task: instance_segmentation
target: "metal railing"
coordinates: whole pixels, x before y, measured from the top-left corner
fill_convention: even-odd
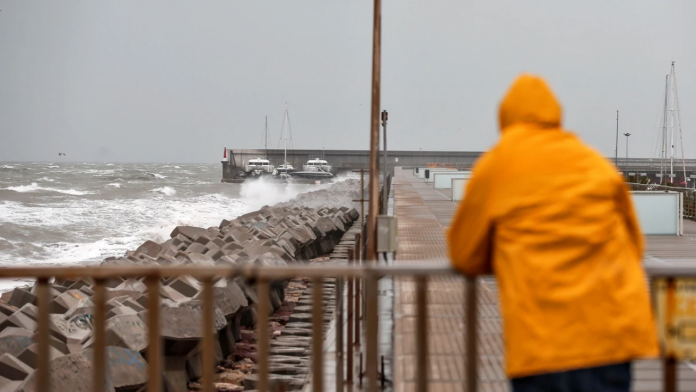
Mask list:
[[[666,186],[657,184],[650,184],[628,183],[627,184],[632,191],[656,191],[675,192],[679,192],[683,194],[683,216],[689,219],[696,220],[696,190],[690,188]]]
[[[256,282],[258,321],[257,325],[258,375],[258,390],[269,391],[269,346],[268,323],[270,311],[270,281],[303,277],[313,280],[312,302],[322,304],[323,296],[321,281],[327,278],[337,278],[337,287],[342,287],[344,278],[348,283],[348,353],[347,382],[351,382],[353,376],[352,349],[351,338],[357,340],[361,332],[360,317],[360,282],[367,298],[378,298],[377,282],[382,276],[413,277],[417,280],[417,311],[423,321],[427,313],[425,297],[429,278],[453,274],[452,268],[427,266],[392,267],[367,265],[349,265],[345,266],[291,266],[261,267],[257,266],[209,267],[78,267],[74,268],[52,267],[16,267],[0,269],[0,279],[37,278],[38,313],[36,391],[47,392],[51,390],[49,345],[50,335],[49,319],[50,279],[94,279],[94,328],[93,391],[105,391],[108,371],[106,357],[106,282],[111,278],[143,278],[148,288],[148,346],[147,350],[148,374],[147,392],[162,392],[161,374],[163,369],[160,330],[151,326],[160,325],[160,297],[151,293],[159,293],[161,279],[183,276],[189,276],[202,282],[203,290],[203,335],[202,344],[203,372],[202,385],[205,392],[214,392],[213,377],[215,369],[214,348],[215,338],[213,285],[218,279],[246,278]],[[367,391],[378,391],[378,305],[376,300],[365,301],[364,325],[367,386]],[[323,349],[322,306],[314,306],[312,313],[312,390],[323,391]],[[426,323],[422,321],[417,324],[417,358],[419,371],[416,378],[419,392],[425,390],[426,382],[427,340]],[[475,353],[475,339],[469,339],[469,353]],[[469,361],[469,374],[475,374],[475,361]],[[337,300],[337,309],[342,309],[343,299],[342,294]],[[475,302],[469,301],[469,310],[475,310]],[[351,317],[355,320],[354,328],[350,328]]]
[[[416,282],[416,357],[416,391],[426,391],[428,382],[427,290],[430,279],[458,274],[450,266],[379,266],[372,264],[359,265],[353,257],[355,249],[347,252],[354,263],[344,266],[285,266],[263,267],[251,265],[226,267],[110,267],[16,267],[0,269],[0,279],[37,278],[38,319],[36,339],[38,343],[36,379],[36,391],[47,392],[51,391],[49,346],[50,334],[49,319],[50,279],[94,279],[94,328],[93,391],[103,391],[106,387],[108,371],[106,357],[106,282],[112,278],[144,278],[149,293],[158,293],[162,279],[189,275],[203,283],[203,337],[202,341],[203,369],[202,387],[205,392],[214,392],[213,379],[215,369],[214,348],[215,338],[213,285],[217,280],[241,277],[256,282],[258,320],[256,332],[258,355],[258,390],[269,391],[269,364],[270,342],[268,331],[270,308],[270,281],[303,277],[313,280],[312,302],[321,304],[324,296],[321,281],[328,278],[336,278],[336,316],[340,325],[336,360],[337,390],[354,380],[353,343],[358,343],[362,328],[365,336],[367,391],[378,391],[378,300],[378,280],[385,276],[414,278]],[[472,392],[478,390],[477,347],[477,280],[466,276],[464,312],[465,366],[463,389]],[[322,306],[314,306],[312,313],[312,391],[323,391],[323,349]],[[162,392],[162,367],[161,333],[158,328],[148,328],[147,369],[148,375],[147,392]],[[696,263],[683,263],[677,266],[646,264],[646,271],[650,277],[696,277]],[[666,391],[673,391],[676,384],[676,360],[672,357],[664,357],[664,383]],[[148,326],[160,325],[160,295],[149,295],[148,308]],[[343,308],[347,309],[347,350],[343,350]],[[364,324],[361,329],[361,284],[366,294]],[[347,353],[346,378],[343,377],[343,352]],[[342,295],[343,279],[347,280],[348,296]]]

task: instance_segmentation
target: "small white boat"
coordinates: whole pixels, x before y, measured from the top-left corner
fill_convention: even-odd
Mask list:
[[[275,167],[271,164],[269,160],[265,159],[257,158],[253,158],[248,161],[244,166],[244,172],[247,177],[259,177],[265,175],[272,175],[275,169]]]
[[[332,166],[325,160],[318,158],[314,159],[310,159],[303,167],[303,171],[308,172],[314,171],[318,171],[331,172]]]

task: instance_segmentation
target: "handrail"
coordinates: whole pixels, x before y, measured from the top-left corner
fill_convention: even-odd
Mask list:
[[[299,275],[311,278],[324,278],[340,276],[344,277],[363,278],[369,275],[415,276],[439,276],[457,273],[451,266],[431,266],[425,265],[393,266],[365,264],[361,266],[275,266],[263,267],[255,265],[229,266],[210,266],[206,267],[196,266],[166,266],[160,267],[138,266],[121,267],[115,266],[54,267],[6,267],[0,268],[0,279],[7,278],[34,278],[38,279],[59,278],[63,279],[76,278],[84,278],[103,279],[112,277],[129,278],[155,277],[164,278],[185,275],[200,279],[219,277],[233,278],[237,277],[278,279],[295,277]]]
[[[414,277],[416,281],[416,312],[424,321],[427,315],[426,293],[430,278],[460,274],[449,265],[387,265],[354,262],[344,265],[329,265],[315,266],[299,265],[277,266],[240,265],[230,266],[165,266],[161,267],[139,266],[85,266],[68,268],[56,267],[12,267],[0,268],[0,278],[37,278],[38,320],[37,341],[39,345],[38,353],[43,353],[47,356],[39,355],[36,383],[40,390],[48,392],[50,387],[49,357],[46,353],[50,340],[50,331],[48,319],[50,279],[94,278],[95,325],[94,382],[104,383],[107,366],[105,358],[105,284],[109,278],[144,278],[150,294],[158,292],[161,278],[186,275],[202,281],[203,316],[201,321],[206,327],[203,332],[204,391],[212,391],[213,350],[213,283],[215,279],[241,277],[255,280],[258,297],[258,345],[259,390],[270,387],[268,354],[270,341],[268,337],[269,291],[270,281],[301,276],[315,281],[314,301],[322,301],[321,280],[325,278],[338,278],[337,282],[348,281],[349,295],[348,303],[349,315],[347,329],[353,328],[350,318],[355,317],[354,333],[348,333],[357,340],[362,329],[367,337],[366,353],[369,363],[377,363],[376,336],[378,329],[378,316],[377,301],[367,301],[362,327],[360,321],[360,286],[370,296],[377,296],[377,282],[382,276]],[[478,391],[477,340],[477,278],[465,276],[465,331],[465,379],[463,387],[472,392]],[[696,277],[696,260],[672,264],[664,264],[645,259],[644,268],[649,278],[670,277]],[[159,330],[154,328],[149,335],[148,364],[148,391],[159,392],[163,362],[160,358]],[[426,390],[427,379],[428,344],[427,323],[419,321],[416,325],[417,370],[416,379],[417,390]],[[148,302],[148,325],[160,325],[159,295]],[[312,314],[314,328],[321,328],[322,312],[317,311]],[[369,380],[368,391],[375,391],[376,381]],[[353,261],[358,261],[353,257],[359,247],[357,242],[349,257]],[[321,344],[321,333],[315,332],[317,344]],[[321,383],[322,375],[314,375],[315,383]],[[321,356],[320,349],[315,347],[313,356]],[[343,295],[337,295],[336,301],[344,301]],[[314,390],[322,390],[323,386],[313,385]],[[322,371],[322,366],[315,366],[314,371]],[[352,363],[352,346],[348,351]]]

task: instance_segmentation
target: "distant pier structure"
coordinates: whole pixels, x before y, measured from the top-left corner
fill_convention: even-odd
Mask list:
[[[685,159],[683,165],[681,159],[675,160],[671,169],[669,160],[661,160],[657,158],[618,158],[618,168],[630,182],[648,181],[652,183],[688,184],[688,187],[693,188],[696,182],[696,159]],[[287,161],[296,168],[301,168],[308,160],[318,158],[325,159],[333,168],[333,174],[338,175],[344,173],[362,169],[367,170],[369,166],[369,150],[346,150],[296,149],[287,151]],[[390,150],[387,163],[389,169],[398,166],[404,167],[425,166],[430,163],[441,163],[452,164],[462,169],[471,168],[483,152],[475,151],[404,151]],[[283,163],[285,151],[281,149],[228,149],[226,157],[222,162],[222,182],[242,182],[237,177],[237,173],[249,159],[258,158],[267,158],[276,166]],[[611,163],[615,162],[614,156],[608,159]],[[380,168],[383,157],[380,153]]]
[[[362,169],[367,170],[369,166],[369,150],[326,150],[296,149],[287,151],[287,162],[297,169],[301,168],[308,160],[318,158],[326,160],[333,168],[332,172],[336,175]],[[389,150],[387,166],[390,170],[396,166],[423,166],[429,163],[449,163],[465,168],[470,168],[482,153],[478,152],[446,151],[403,151]],[[268,158],[272,164],[277,166],[283,163],[285,153],[284,149],[228,149],[226,157],[222,162],[222,182],[241,182],[238,178],[238,172],[250,158]],[[383,158],[380,153],[380,168]]]
[[[630,182],[639,182],[648,180],[652,183],[661,184],[666,184],[685,185],[690,188],[694,188],[696,180],[696,159],[675,159],[671,165],[669,159],[663,160],[656,158],[618,158],[618,168]],[[615,158],[608,158],[613,163]]]

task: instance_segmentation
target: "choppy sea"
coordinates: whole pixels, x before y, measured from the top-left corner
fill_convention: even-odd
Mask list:
[[[230,219],[262,207],[291,199],[301,192],[312,190],[319,186],[270,184],[260,181],[238,184],[221,184],[221,164],[138,164],[100,163],[55,163],[0,163],[0,266],[15,265],[70,265],[96,263],[110,256],[122,256],[126,251],[135,249],[145,240],[165,241],[176,226],[185,225],[204,227],[217,226],[223,218]]]

